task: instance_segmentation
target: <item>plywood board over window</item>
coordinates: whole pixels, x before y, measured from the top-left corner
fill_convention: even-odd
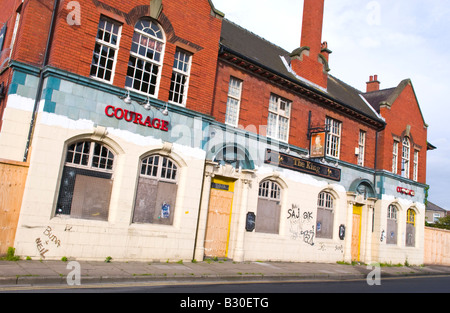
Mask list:
[[[90,141],[80,141],[69,146],[66,155],[66,162],[63,170],[56,210],[56,215],[68,215],[72,218],[99,220],[106,221],[108,218],[111,193],[112,192],[114,155],[111,150],[99,143]]]
[[[76,218],[99,220],[107,220],[108,216],[111,192],[112,188],[112,181],[107,179],[96,177],[81,175],[77,175],[75,183],[72,202],[71,217]]]
[[[137,192],[134,212],[133,223],[154,223],[166,225],[173,225],[174,211],[176,201],[177,185],[173,183],[163,182],[159,182],[153,179],[143,178],[139,178],[139,186]]]
[[[268,180],[261,183],[259,187],[259,194],[257,211],[255,225],[255,232],[278,234],[279,230],[281,207],[281,187],[277,183]]]
[[[178,166],[170,159],[166,157],[158,155],[152,155],[142,160],[141,165],[141,171],[136,192],[133,219],[133,223],[146,223],[166,225],[173,225],[178,185],[177,184],[177,178]]]

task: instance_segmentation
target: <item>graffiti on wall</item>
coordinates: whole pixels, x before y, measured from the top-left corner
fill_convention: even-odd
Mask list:
[[[301,212],[300,207],[296,204],[292,204],[292,207],[288,211],[288,215],[287,219],[289,220],[289,231],[291,235],[291,239],[296,240],[302,240],[307,244],[312,246],[314,245],[315,229],[314,220],[312,211],[307,211]]]
[[[59,247],[61,246],[61,242],[59,238],[53,233],[53,229],[49,226],[47,226],[47,227],[43,232],[41,237],[36,238],[35,243],[36,241],[36,246],[39,253],[42,258],[45,259],[45,255],[49,250],[51,248],[57,246],[55,247]]]

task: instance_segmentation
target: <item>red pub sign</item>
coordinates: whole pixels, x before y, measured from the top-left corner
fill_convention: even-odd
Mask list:
[[[124,109],[115,107],[109,104],[105,109],[105,114],[109,117],[115,118],[119,120],[123,119],[128,122],[156,129],[167,132],[168,131],[169,123],[168,121],[156,118],[152,118],[149,116],[144,117],[142,114]]]

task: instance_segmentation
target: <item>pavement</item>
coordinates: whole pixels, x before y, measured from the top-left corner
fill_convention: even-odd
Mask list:
[[[380,278],[410,276],[435,276],[450,275],[450,266],[429,265],[423,266],[382,266],[377,268],[362,264],[353,265],[341,264],[272,262],[243,262],[239,263],[228,260],[193,262],[161,263],[137,262],[116,262],[112,260],[108,262],[78,261],[74,262],[21,260],[19,261],[0,261],[0,289],[15,286],[33,286],[68,285],[68,281],[74,282],[78,281],[81,285],[94,284],[147,283],[180,283],[237,282],[265,282],[316,281],[367,279],[368,275],[374,278],[375,270],[381,271]]]

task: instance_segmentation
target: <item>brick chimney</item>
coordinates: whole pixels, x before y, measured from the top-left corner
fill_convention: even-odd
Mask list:
[[[297,75],[306,79],[313,83],[327,89],[327,81],[328,77],[327,73],[329,70],[328,64],[329,54],[332,52],[328,48],[327,43],[321,41],[323,24],[324,6],[325,0],[304,0],[303,18],[301,40],[301,47],[294,50],[291,54],[291,65],[293,70]]]
[[[369,80],[367,83],[367,89],[366,91],[367,93],[380,90],[380,83],[378,80],[378,75],[373,75],[375,76],[370,76]]]

